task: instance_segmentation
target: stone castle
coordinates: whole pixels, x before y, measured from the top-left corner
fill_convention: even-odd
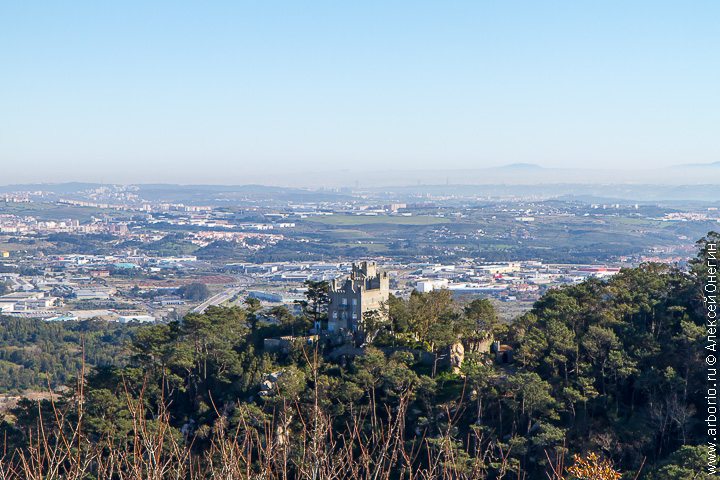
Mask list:
[[[362,262],[358,265],[353,263],[351,274],[347,277],[333,280],[330,286],[328,312],[328,332],[338,332],[342,331],[355,332],[362,328],[363,315],[370,311],[376,311],[381,319],[387,317],[387,310],[383,307],[389,298],[389,278],[387,273],[379,270],[375,262]]]

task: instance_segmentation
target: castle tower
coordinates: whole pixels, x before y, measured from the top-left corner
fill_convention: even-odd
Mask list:
[[[375,262],[368,262],[364,261],[359,264],[353,264],[351,274],[347,277],[333,280],[329,291],[330,302],[328,306],[328,332],[344,330],[353,331],[360,329],[364,313],[375,310],[382,316],[387,317],[386,309],[382,308],[389,298],[389,278],[387,273],[379,270]]]

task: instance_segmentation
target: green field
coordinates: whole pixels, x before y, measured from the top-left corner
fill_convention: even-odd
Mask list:
[[[94,216],[99,216],[109,211],[91,207],[84,207],[69,205],[60,205],[53,203],[46,202],[20,203],[15,204],[2,202],[0,205],[0,214],[11,214],[19,216],[32,216],[42,220],[65,220],[70,218],[77,219],[81,221],[88,221]],[[114,211],[113,215],[117,217],[130,217],[132,213],[126,212]]]
[[[449,219],[445,218],[426,216],[410,216],[412,217],[380,215],[376,216],[353,215],[334,215],[330,216],[315,217],[309,218],[305,221],[316,223],[321,223],[327,225],[349,226],[364,225],[374,225],[383,224],[398,225],[423,226],[450,223]]]
[[[321,231],[321,233],[331,234],[333,238],[340,240],[350,240],[348,241],[367,239],[369,234],[361,230],[355,229],[333,228],[329,228]]]

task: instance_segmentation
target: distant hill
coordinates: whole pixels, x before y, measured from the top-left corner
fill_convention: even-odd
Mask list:
[[[495,169],[510,170],[540,170],[546,168],[537,164],[527,163],[514,163],[498,167],[495,167]]]
[[[720,161],[715,161],[717,162],[705,163],[696,163],[677,165],[672,168],[720,168]]]

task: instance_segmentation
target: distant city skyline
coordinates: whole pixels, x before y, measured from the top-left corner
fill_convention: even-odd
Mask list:
[[[709,0],[685,4],[667,1],[552,2],[540,1],[478,2],[272,2],[126,2],[106,5],[86,0],[51,4],[4,3],[0,8],[0,157],[0,184],[46,182],[266,184],[312,186],[353,184],[342,173],[351,172],[360,183],[395,183],[410,171],[404,182],[468,183],[473,177],[462,172],[476,171],[480,182],[487,169],[519,163],[540,165],[549,169],[628,172],[628,181],[714,181],[706,172],[677,172],[671,166],[720,162],[717,127],[720,123],[720,65],[713,61],[720,47],[720,34],[715,25],[720,5]],[[507,182],[513,174],[498,174],[497,181]],[[589,180],[605,181],[603,175],[589,174]]]

